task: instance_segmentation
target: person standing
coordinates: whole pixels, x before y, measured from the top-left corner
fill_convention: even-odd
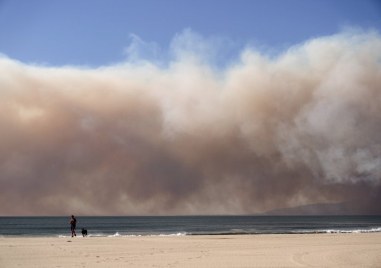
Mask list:
[[[75,215],[72,215],[70,221],[71,231],[71,235],[72,237],[76,236],[76,232],[75,232],[77,220],[76,219],[74,216]]]

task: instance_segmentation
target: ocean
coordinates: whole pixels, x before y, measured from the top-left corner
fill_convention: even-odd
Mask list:
[[[381,216],[141,216],[93,217],[77,216],[77,235],[81,234],[81,228],[87,229],[89,236],[103,237],[134,236],[172,236],[195,235],[229,235],[248,234],[252,235],[261,234],[288,234],[331,233],[344,233],[381,232]],[[39,236],[48,237],[66,237],[70,236],[69,216],[65,217],[0,217],[0,237],[16,236],[33,237]]]

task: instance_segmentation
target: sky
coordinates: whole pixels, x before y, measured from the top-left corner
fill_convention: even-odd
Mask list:
[[[189,215],[212,214],[259,214],[291,208],[322,204],[323,210],[308,213],[363,214],[381,214],[381,34],[381,5],[379,1],[274,1],[169,1],[16,1],[0,0],[0,215]]]
[[[317,1],[309,0],[270,0],[266,1],[252,0],[189,1],[181,0],[155,0],[128,1],[118,0],[104,1],[100,0],[88,1],[48,1],[44,0],[26,1],[0,0],[0,52],[14,59],[29,63],[36,63],[59,66],[66,65],[74,65],[97,66],[113,64],[127,60],[126,50],[133,41],[134,35],[145,42],[156,47],[160,55],[170,54],[170,47],[175,37],[189,29],[207,39],[219,38],[225,42],[224,51],[220,52],[220,57],[227,56],[234,59],[244,46],[251,45],[268,51],[282,51],[291,46],[315,37],[334,34],[348,27],[374,28],[381,29],[381,2],[376,0],[340,0],[336,1],[322,0]],[[171,55],[167,55],[163,61],[170,59]],[[148,53],[151,59],[153,53]]]

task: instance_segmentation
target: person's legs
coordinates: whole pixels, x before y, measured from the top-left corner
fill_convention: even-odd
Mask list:
[[[75,229],[75,227],[73,226],[71,226],[71,233],[72,237],[76,236]]]

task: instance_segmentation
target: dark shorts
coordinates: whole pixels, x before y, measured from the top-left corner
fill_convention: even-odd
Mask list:
[[[71,225],[71,231],[75,230],[76,228],[76,226],[75,225]]]

